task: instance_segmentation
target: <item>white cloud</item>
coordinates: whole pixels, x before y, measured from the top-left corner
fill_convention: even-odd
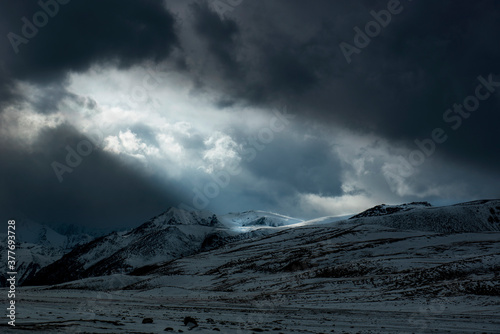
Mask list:
[[[40,132],[45,129],[55,128],[64,123],[65,119],[60,113],[46,114],[41,114],[24,108],[16,109],[12,107],[7,107],[0,115],[0,122],[3,126],[0,129],[0,138],[7,140],[12,140],[25,146],[29,146],[35,142]]]
[[[212,173],[215,171],[224,169],[227,165],[237,164],[242,160],[238,153],[239,145],[229,136],[220,132],[216,132],[204,141],[204,143],[208,148],[203,155],[204,166],[199,167],[208,173]]]
[[[319,216],[338,216],[351,214],[359,212],[377,204],[374,200],[363,195],[346,195],[334,197],[325,197],[314,194],[304,194],[300,196],[300,207],[306,212],[315,212]]]
[[[128,129],[123,132],[121,130],[117,136],[110,136],[106,137],[104,143],[105,143],[104,150],[117,154],[124,154],[141,159],[145,159],[148,157],[159,157],[159,151],[156,147],[149,145],[145,143],[134,133]]]
[[[173,154],[177,154],[177,156],[183,152],[183,148],[180,144],[176,142],[176,140],[173,135],[168,134],[164,133],[159,133],[156,137],[157,141],[158,141],[163,153],[168,155]]]
[[[104,150],[130,161],[139,160],[146,171],[160,173],[166,177],[187,180],[204,185],[213,173],[242,162],[244,137],[255,136],[262,129],[269,126],[272,115],[265,110],[237,105],[221,110],[214,106],[219,97],[208,88],[203,92],[193,93],[191,83],[178,74],[160,74],[162,84],[146,90],[147,98],[130,102],[130,95],[149,72],[138,67],[125,71],[109,69],[93,70],[83,74],[72,75],[68,90],[78,95],[67,98],[61,104],[61,112],[49,114],[39,114],[29,110],[29,104],[20,110],[9,109],[0,115],[0,121],[11,126],[1,128],[0,136],[16,138],[20,141],[33,142],[41,130],[67,123],[86,134],[99,133]],[[295,193],[286,198],[276,198],[276,210],[290,211],[299,216],[337,215],[353,213],[379,203],[399,203],[411,197],[448,196],[462,190],[455,179],[440,180],[440,165],[429,160],[413,176],[405,177],[394,172],[398,170],[398,156],[408,154],[407,150],[369,134],[357,134],[345,129],[324,126],[316,123],[300,124],[294,123],[289,134],[299,139],[311,137],[327,141],[332,148],[330,153],[341,161],[341,192],[338,196],[326,197],[317,194]],[[259,181],[260,174],[253,179],[243,170],[224,191],[238,193],[238,187],[255,190],[255,205],[264,204],[260,198],[271,198],[257,195],[273,192],[273,180]],[[44,96],[41,87],[35,96]],[[388,177],[391,173],[396,176],[392,179]],[[88,101],[96,101],[89,107]]]

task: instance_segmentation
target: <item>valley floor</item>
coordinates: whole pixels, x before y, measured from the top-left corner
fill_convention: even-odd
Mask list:
[[[120,290],[115,292],[101,292],[85,290],[52,290],[36,288],[21,288],[16,302],[17,317],[15,330],[3,322],[0,329],[1,333],[158,333],[163,332],[236,333],[240,334],[264,332],[273,333],[500,333],[500,323],[498,298],[476,296],[472,299],[463,297],[439,298],[432,300],[399,300],[379,302],[332,303],[324,302],[318,304],[305,293],[289,298],[279,298],[258,302],[249,302],[247,298],[228,295],[225,301],[211,296],[187,295],[173,299],[166,289],[155,291]],[[190,330],[182,321],[187,315],[197,319],[198,326]],[[153,323],[141,323],[146,318],[153,318]]]

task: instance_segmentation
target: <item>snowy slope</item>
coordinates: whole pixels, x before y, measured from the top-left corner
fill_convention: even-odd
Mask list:
[[[98,238],[87,244],[78,246],[59,260],[44,268],[31,280],[26,281],[26,284],[50,284],[56,282],[63,282],[85,277],[96,276],[115,273],[127,273],[138,267],[163,261],[167,261],[199,251],[206,237],[224,227],[217,219],[215,215],[208,212],[189,212],[174,208],[167,211],[151,219],[138,227],[128,231],[120,232],[114,232],[108,235]]]
[[[256,210],[255,210],[238,213],[230,213],[220,216],[219,220],[224,224],[232,229],[239,231],[246,231],[256,227],[280,227],[300,223],[304,221],[302,220],[274,213]]]
[[[379,224],[388,227],[407,230],[415,230],[445,233],[475,232],[496,231],[500,231],[500,200],[482,200],[441,207],[433,207],[429,204],[425,202],[391,206],[383,205],[377,206],[349,219],[354,224],[360,223],[365,224]]]
[[[224,223],[220,222],[217,216],[212,213],[205,211],[191,212],[176,208],[171,208],[165,212],[151,219],[138,227],[128,231],[112,233],[94,240],[87,244],[79,246],[59,260],[42,269],[33,279],[28,280],[26,284],[31,285],[60,283],[82,278],[121,273],[126,274],[144,266],[155,265],[197,253],[220,247],[226,244],[246,239],[260,237],[274,232],[272,225],[300,222],[300,220],[275,214],[258,211],[235,215],[230,218],[223,216]],[[255,226],[242,227],[243,222],[248,223],[254,222]],[[263,225],[259,225],[260,221],[264,221]]]
[[[95,303],[83,307],[70,323],[89,332],[134,332],[141,333],[160,332],[167,328],[181,332],[187,329],[180,320],[187,315],[197,318],[200,326],[192,330],[202,333],[217,331],[228,333],[280,332],[285,333],[376,333],[426,333],[431,331],[439,333],[500,333],[498,314],[500,307],[500,232],[492,231],[489,225],[474,223],[474,232],[456,232],[462,225],[457,225],[448,233],[418,230],[431,224],[404,225],[402,230],[394,227],[393,213],[315,225],[276,228],[274,233],[238,240],[216,249],[137,269],[132,275],[118,275],[83,279],[58,285],[32,295],[35,302],[44,292],[49,293],[55,306],[62,298],[67,304],[75,297],[85,306],[85,298],[74,291],[106,291],[109,297],[101,298],[102,303],[113,306],[113,316],[104,306],[96,311]],[[447,212],[454,216],[465,207],[473,208],[473,212],[490,212],[491,202],[452,206],[435,211],[443,220]],[[153,317],[155,326],[140,325],[144,317]],[[415,215],[424,208],[407,209],[406,215]],[[55,328],[65,330],[67,325],[49,322]],[[91,321],[81,320],[84,316],[90,317]],[[417,222],[408,218],[408,224]]]
[[[31,221],[26,221],[20,220],[16,222],[16,241],[19,242],[39,245],[51,248],[55,248],[70,249],[80,243],[86,243],[93,239],[93,237],[87,234],[81,233],[64,235],[57,232],[48,226]],[[0,237],[3,238],[7,235],[1,232]]]
[[[273,233],[256,234],[251,238],[234,239],[223,247],[162,263],[137,269],[133,274],[148,277],[142,282],[137,283],[131,288],[154,289],[173,285],[183,289],[193,288],[204,291],[228,291],[246,293],[253,291],[258,295],[269,293],[278,286],[294,286],[293,280],[300,278],[300,289],[312,290],[319,289],[316,298],[325,293],[322,289],[326,281],[336,280],[337,284],[352,287],[353,279],[363,286],[362,292],[366,292],[366,297],[374,298],[380,294],[376,287],[387,286],[388,296],[400,296],[408,294],[427,294],[442,289],[451,294],[484,293],[500,293],[500,282],[498,278],[500,263],[500,235],[498,227],[489,221],[500,214],[500,201],[487,201],[434,208],[425,205],[403,205],[392,213],[383,210],[380,216],[372,214],[365,217],[319,224],[275,229]],[[336,300],[348,297],[347,290],[337,293]],[[242,220],[235,220],[239,225]]]
[[[401,213],[399,209],[396,213],[331,222],[327,224],[292,227],[276,229],[273,234],[265,233],[249,238],[236,239],[223,247],[136,270],[134,274],[146,277],[142,282],[137,282],[129,288],[154,289],[170,286],[190,290],[229,292],[238,299],[238,293],[253,293],[257,296],[265,295],[279,287],[294,287],[302,291],[314,292],[315,298],[323,298],[324,289],[331,288],[332,280],[347,289],[338,292],[333,299],[338,301],[347,300],[353,289],[363,294],[365,301],[380,298],[380,287],[386,292],[385,299],[411,295],[423,295],[446,291],[449,295],[478,294],[500,294],[500,284],[498,268],[500,268],[500,232],[482,221],[472,222],[468,225],[472,232],[456,232],[464,228],[462,222],[450,229],[449,233],[442,233],[443,225],[437,224],[436,231],[424,231],[422,227],[429,228],[440,219],[446,221],[447,215],[455,218],[457,209],[462,216],[467,208],[480,216],[487,212],[491,215],[499,201],[488,201],[480,203],[470,203],[440,208],[418,207]],[[392,218],[401,214],[408,216],[402,228],[394,228],[395,223],[403,220]],[[417,219],[426,219],[428,210],[437,216],[427,223]],[[298,291],[291,289],[287,293],[301,295]],[[490,216],[483,216],[487,223]]]
[[[358,214],[353,216],[352,219],[377,216],[382,216],[391,214],[399,212],[407,212],[412,210],[417,209],[427,208],[433,206],[427,202],[411,202],[413,203],[408,203],[397,205],[391,205],[381,204],[366,210]]]
[[[28,280],[25,284],[50,284],[70,281],[75,279],[120,273],[129,273],[140,267],[170,261],[174,259],[219,247],[227,243],[260,236],[271,232],[251,228],[248,232],[242,231],[235,233],[234,229],[220,222],[214,214],[209,212],[191,212],[171,207],[169,210],[151,219],[138,227],[128,231],[112,233],[94,240],[87,244],[79,246],[59,260],[44,268],[32,279]],[[270,221],[277,224],[278,219],[296,221],[287,217],[269,214]]]
[[[347,302],[353,294],[365,301],[386,300],[408,296],[425,296],[437,293],[451,295],[500,295],[500,284],[498,268],[500,268],[500,232],[486,232],[443,234],[434,232],[406,231],[377,225],[344,223],[340,224],[292,228],[256,239],[240,241],[212,251],[180,259],[142,273],[147,276],[144,281],[130,288],[155,289],[173,285],[180,288],[191,288],[208,292],[217,290],[226,298],[238,298],[239,294],[250,294],[257,298],[279,291],[293,298],[330,301]],[[327,293],[327,289],[334,289],[336,294]]]
[[[66,253],[79,244],[87,243],[92,240],[92,237],[86,234],[72,235],[62,235],[45,225],[29,221],[16,221],[16,261],[18,276],[17,274],[18,283],[22,284],[27,278],[32,277],[37,271],[61,258]],[[0,278],[0,286],[6,286],[5,276],[7,263],[7,251],[0,253],[0,268],[2,275]],[[0,239],[3,244],[7,244],[7,234],[0,234]]]
[[[115,232],[78,247],[61,259],[41,271],[33,280],[29,280],[27,284],[48,284],[64,282],[81,278],[120,273],[129,273],[144,266],[155,265],[216,248],[232,243],[280,232],[286,229],[304,226],[320,226],[333,221],[336,227],[347,227],[357,225],[379,225],[396,229],[445,233],[500,231],[500,200],[491,200],[444,207],[433,207],[425,202],[413,203],[393,206],[383,205],[377,206],[347,220],[342,220],[338,217],[327,217],[307,222],[277,214],[260,211],[249,211],[241,213],[230,213],[219,218],[209,212],[190,212],[173,208],[132,230],[119,233]]]
[[[341,221],[346,220],[352,217],[352,215],[344,215],[340,216],[327,216],[313,219],[305,221],[304,222],[293,225],[294,226],[318,225]]]

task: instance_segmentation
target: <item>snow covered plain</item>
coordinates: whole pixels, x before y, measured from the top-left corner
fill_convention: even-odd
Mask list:
[[[51,286],[21,287],[16,299],[17,313],[16,332],[65,333],[157,333],[161,332],[284,333],[500,333],[500,234],[499,229],[500,201],[487,201],[440,208],[416,205],[402,209],[379,208],[352,219],[299,226],[283,224],[269,233],[234,241],[214,249],[135,269],[132,273],[86,278]],[[191,329],[182,322],[187,316],[195,318],[198,326]],[[2,323],[0,332],[15,332]],[[142,323],[147,318],[151,318],[153,323]]]

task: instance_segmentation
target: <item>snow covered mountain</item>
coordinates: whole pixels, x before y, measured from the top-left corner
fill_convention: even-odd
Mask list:
[[[364,301],[380,298],[380,289],[387,292],[385,299],[417,295],[425,296],[431,293],[454,295],[470,294],[500,296],[500,200],[485,200],[434,208],[424,203],[396,206],[394,210],[380,209],[380,205],[367,211],[367,215],[358,215],[349,220],[333,221],[329,224],[313,225],[283,229],[272,234],[249,240],[242,240],[208,252],[176,260],[142,272],[146,280],[134,284],[133,288],[157,289],[170,284],[174,279],[187,285],[198,281],[198,288],[207,291],[227,291],[236,296],[240,293],[252,293],[256,298],[266,296],[281,286],[287,294],[294,295],[300,291],[304,292],[304,298],[320,299],[325,298],[348,301],[353,290],[363,295]],[[335,296],[329,295],[324,289],[333,288],[332,284],[338,285]]]
[[[219,218],[211,212],[191,212],[172,208],[162,214],[131,230],[123,232],[115,232],[77,247],[59,260],[44,268],[34,277],[25,282],[31,285],[60,283],[82,278],[114,274],[128,274],[146,266],[156,267],[173,260],[218,248],[236,242],[245,242],[249,239],[261,237],[299,227],[304,224],[308,226],[319,226],[325,224],[327,218],[317,220],[318,224],[306,224],[301,220],[262,211],[249,211],[241,213],[230,213]],[[500,231],[500,201],[493,200],[467,203],[444,207],[433,207],[427,203],[413,203],[394,206],[380,205],[352,217],[348,220],[331,219],[331,226],[379,225],[403,231],[405,230],[444,233],[477,232]]]
[[[449,296],[500,296],[500,259],[499,232],[480,232],[447,234],[409,230],[400,230],[378,225],[343,222],[330,225],[299,227],[284,230],[264,237],[236,242],[219,249],[182,258],[142,272],[143,279],[126,288],[155,291],[166,295],[169,286],[207,294],[218,292],[220,299],[236,301],[244,297],[253,300],[261,300],[279,294],[299,305],[312,303],[319,305],[330,303],[351,303],[357,300],[364,303],[410,297]]]
[[[185,256],[219,247],[225,244],[241,240],[260,236],[274,232],[263,228],[297,223],[301,220],[262,211],[250,211],[238,214],[228,214],[220,218],[208,211],[191,212],[172,207],[169,210],[151,219],[138,227],[128,231],[120,232],[115,232],[94,240],[87,244],[79,246],[59,260],[44,268],[33,278],[26,281],[26,284],[51,284],[64,282],[82,278],[120,273],[129,273],[140,267],[166,262]]]
[[[496,231],[500,231],[500,200],[481,200],[448,206],[438,207],[433,207],[428,203],[424,202],[414,203],[392,206],[382,205],[372,208],[350,218],[350,221],[354,224],[360,223],[365,224],[375,224],[405,230],[414,230],[445,233],[479,232]]]
[[[220,221],[227,226],[236,230],[248,230],[253,227],[277,227],[291,225],[303,222],[303,220],[290,217],[274,213],[256,210],[251,211],[247,211],[239,213],[229,213],[219,217]]]
[[[44,268],[32,279],[27,280],[25,284],[50,284],[63,282],[86,277],[106,275],[114,273],[127,273],[141,266],[167,261],[197,252],[201,249],[206,238],[212,234],[223,233],[224,226],[219,222],[214,214],[207,212],[189,212],[174,208],[167,211],[153,218],[136,228],[122,232],[115,232],[96,239],[89,243],[78,246],[59,260]]]
[[[406,212],[415,209],[420,209],[433,206],[427,202],[413,202],[411,203],[407,203],[399,205],[390,205],[382,204],[366,210],[358,214],[351,217],[351,219],[378,216],[382,216],[391,214],[399,212]]]
[[[335,332],[398,333],[427,332],[428,327],[437,332],[464,333],[499,333],[500,281],[500,200],[486,200],[436,208],[423,204],[376,207],[368,210],[366,214],[342,221],[321,219],[321,224],[300,226],[300,224],[255,230],[252,238],[234,238],[220,246],[202,252],[198,251],[154,264],[143,254],[143,265],[126,274],[86,278],[49,287],[48,290],[28,290],[34,301],[51,292],[55,306],[63,298],[65,306],[76,297],[81,305],[90,291],[109,291],[114,314],[110,318],[108,309],[92,313],[92,321],[84,321],[79,313],[71,322],[78,326],[86,326],[86,331],[115,332],[118,318],[121,332],[153,332],[140,324],[145,310],[158,324],[154,331],[170,328],[174,331],[185,330],[178,319],[187,314],[198,316],[199,326],[192,330],[204,333],[218,329],[225,333],[250,333],[275,330],[282,333],[303,332],[318,333],[334,327]],[[111,247],[127,234],[139,248],[145,246],[139,242],[143,237],[148,240],[170,228],[202,226],[217,229],[221,224],[214,216],[201,218],[194,213],[184,213],[162,215],[123,235],[110,236],[106,247]],[[80,248],[79,261],[96,263],[94,242]],[[50,328],[65,330],[68,325],[53,322]],[[59,260],[51,271],[62,265],[67,272],[73,269]],[[201,239],[196,239],[199,247],[203,243]],[[45,284],[55,283],[48,278]],[[61,308],[62,315],[69,308]],[[243,225],[237,218],[234,223]]]
[[[172,209],[129,231],[110,234],[79,246],[59,260],[41,270],[27,283],[51,285],[23,290],[24,304],[43,308],[52,303],[50,318],[32,311],[27,329],[43,329],[50,325],[50,332],[67,331],[68,327],[89,332],[116,332],[119,325],[121,332],[147,333],[168,330],[185,330],[177,322],[187,311],[210,316],[193,331],[204,332],[218,330],[229,333],[250,333],[276,329],[282,332],[324,332],[327,326],[341,332],[352,332],[353,324],[367,332],[387,333],[424,332],[429,327],[438,332],[465,333],[483,332],[496,333],[500,325],[497,315],[500,292],[500,200],[484,200],[443,207],[433,207],[425,203],[377,206],[351,218],[325,217],[306,222],[257,211],[226,215],[220,218],[208,212],[190,212]],[[142,326],[145,308],[154,319],[155,328]],[[69,321],[49,321],[57,315],[67,318],[70,309],[77,311]],[[87,298],[98,291],[99,302]],[[385,327],[380,330],[380,320]]]
[[[29,221],[18,221],[16,224],[16,261],[18,276],[17,274],[18,281],[21,285],[27,279],[33,277],[36,272],[42,268],[56,261],[77,245],[86,243],[94,239],[87,234],[65,235],[60,234],[49,227],[41,224]],[[5,274],[8,270],[6,269],[7,263],[7,252],[0,253],[0,269],[2,273],[0,277],[0,286],[5,286],[6,282]],[[3,244],[7,244],[7,234],[0,234],[0,239]]]

